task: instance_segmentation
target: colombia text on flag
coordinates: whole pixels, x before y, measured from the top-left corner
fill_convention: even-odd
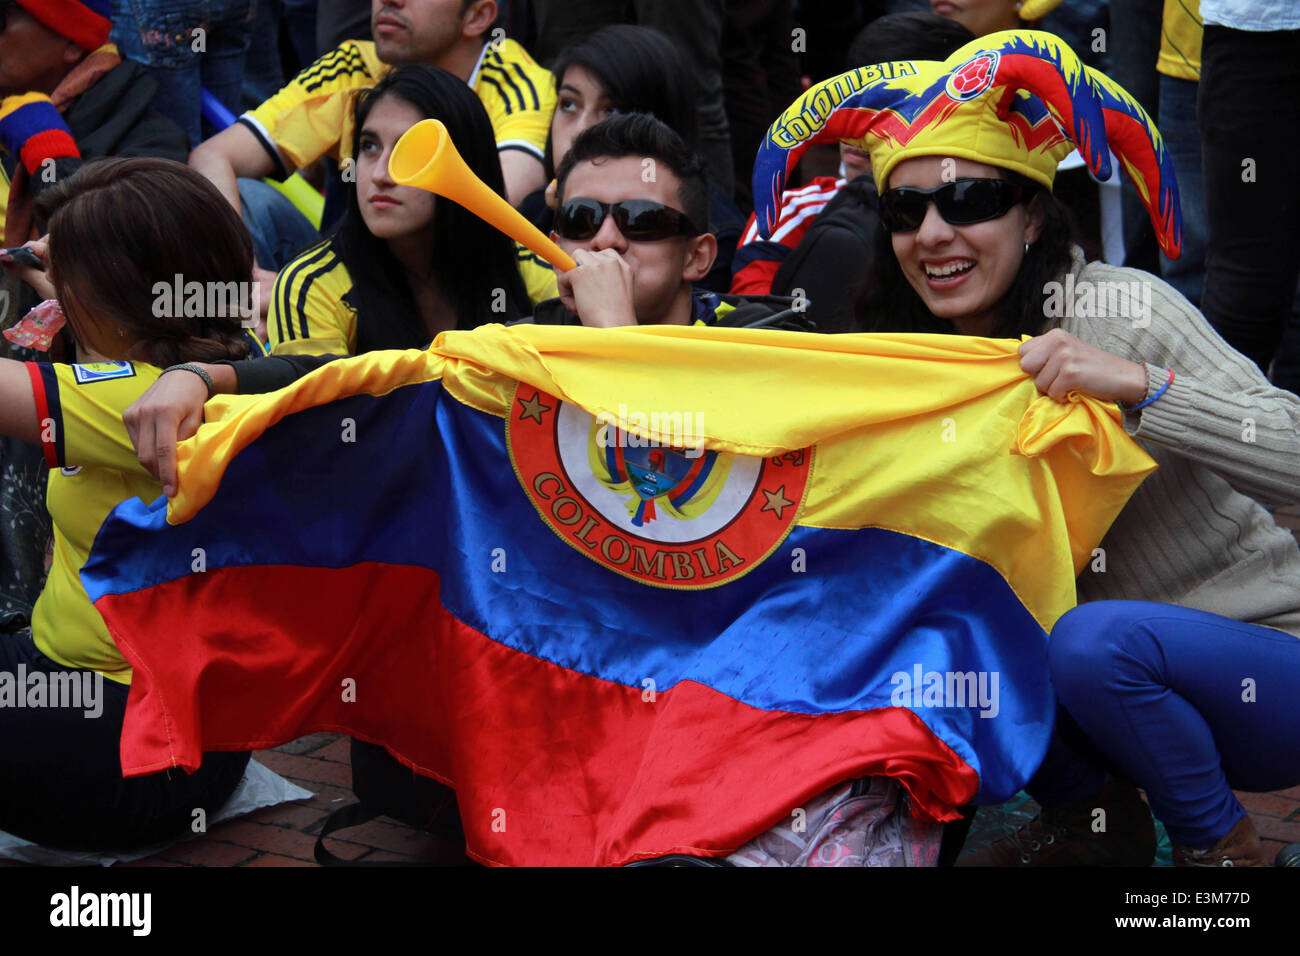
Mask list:
[[[866,775],[893,775],[910,791],[914,813],[944,820],[963,802],[1004,800],[1022,786],[1043,756],[1052,721],[1045,632],[1074,602],[1074,577],[1152,462],[1122,431],[1115,406],[1042,398],[1019,368],[1015,342],[951,336],[829,336],[761,330],[654,327],[606,330],[523,325],[443,334],[428,351],[375,353],[332,363],[278,393],[209,402],[209,423],[180,448],[181,492],[169,507],[124,501],[102,528],[82,579],[135,673],[120,752],[127,774],[198,765],[203,750],[272,746],[311,731],[336,730],[385,745],[406,762],[455,786],[472,855],[495,864],[616,864],[669,853],[724,856],[837,782]]]

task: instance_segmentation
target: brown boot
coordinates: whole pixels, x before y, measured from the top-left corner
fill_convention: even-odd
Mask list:
[[[1270,862],[1249,816],[1245,816],[1210,849],[1198,850],[1176,844],[1172,845],[1174,865],[1180,867],[1253,867],[1268,866]]]
[[[1156,846],[1154,824],[1148,808],[1132,783],[1112,779],[1094,798],[1046,810],[1011,834],[981,849],[958,859],[955,867],[983,866],[1151,866]],[[1097,809],[1105,810],[1105,831],[1094,831],[1094,821],[1100,821]]]

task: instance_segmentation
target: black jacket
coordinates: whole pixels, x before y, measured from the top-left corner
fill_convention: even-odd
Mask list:
[[[872,276],[879,222],[877,189],[870,176],[863,175],[847,183],[817,216],[801,240],[780,266],[772,282],[771,291],[776,294],[795,294],[796,289],[811,302],[809,314],[820,332],[862,332],[854,306]]]
[[[104,157],[156,157],[186,162],[189,152],[188,140],[183,128],[151,106],[158,84],[139,63],[124,59],[118,66],[105,74],[72,103],[62,115],[77,144],[82,157],[58,159],[55,163],[55,182],[71,175],[87,160]],[[34,197],[50,185],[39,175],[30,179]]]

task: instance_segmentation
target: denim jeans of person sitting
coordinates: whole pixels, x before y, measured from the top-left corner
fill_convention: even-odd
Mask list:
[[[160,85],[153,105],[187,131],[192,148],[204,138],[200,112],[200,87],[205,88],[237,115],[241,110],[240,92],[257,0],[112,0],[112,39],[123,56],[143,64]]]
[[[1053,628],[1048,649],[1052,683],[1072,720],[1059,725],[1046,759],[1026,790],[1046,808],[1088,800],[1099,791],[1111,766],[1144,789],[1151,808],[1175,844],[1200,849],[1211,847],[1246,814],[1232,790],[1267,792],[1300,785],[1300,721],[1295,718],[1295,703],[1300,697],[1300,639],[1281,631],[1173,605],[1133,601],[1097,601],[1070,610]]]
[[[240,178],[237,183],[241,199],[241,215],[252,237],[256,262],[262,268],[276,273],[300,252],[320,239],[320,234],[305,216],[291,201],[270,185],[260,180]]]

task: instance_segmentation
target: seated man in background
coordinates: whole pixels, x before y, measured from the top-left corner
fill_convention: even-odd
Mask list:
[[[482,101],[492,122],[509,201],[515,204],[544,184],[542,158],[555,98],[553,78],[515,41],[490,35],[499,10],[495,0],[374,0],[372,14],[373,41],[349,40],[305,69],[277,94],[230,127],[200,145],[190,156],[190,164],[211,180],[237,209],[239,205],[237,178],[284,177],[326,155],[339,160],[345,173],[351,164],[352,122],[351,95],[373,85],[394,65],[418,62],[440,67],[464,79]]]

